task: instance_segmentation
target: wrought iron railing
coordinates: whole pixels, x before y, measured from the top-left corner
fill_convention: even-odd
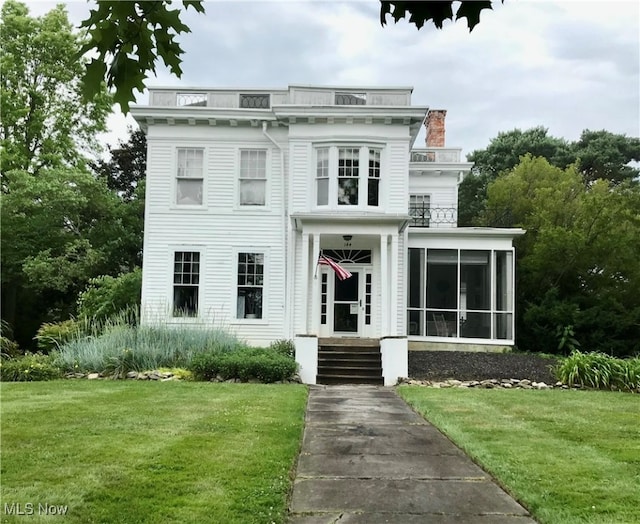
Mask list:
[[[411,217],[410,226],[417,227],[431,227],[444,224],[455,225],[457,224],[457,207],[430,207],[426,205],[412,205],[409,210],[409,214]]]
[[[176,95],[176,106],[189,106],[193,107],[198,106],[207,106],[207,93],[196,93],[178,92]]]

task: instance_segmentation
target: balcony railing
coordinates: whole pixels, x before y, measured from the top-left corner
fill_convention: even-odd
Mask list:
[[[456,163],[460,162],[461,148],[426,148],[424,149],[415,149],[411,151],[410,162],[419,163],[432,163],[436,162],[441,163]]]
[[[430,207],[426,205],[412,205],[409,210],[409,214],[411,218],[409,225],[415,227],[430,227],[447,225],[454,226],[457,224],[457,207]]]

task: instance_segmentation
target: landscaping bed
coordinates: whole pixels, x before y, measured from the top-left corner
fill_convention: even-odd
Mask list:
[[[439,380],[454,379],[463,381],[470,380],[479,381],[493,379],[527,379],[548,384],[554,384],[557,380],[551,368],[557,364],[557,359],[544,357],[533,354],[515,353],[494,353],[451,351],[409,351],[408,360],[408,372],[410,378],[424,380]]]

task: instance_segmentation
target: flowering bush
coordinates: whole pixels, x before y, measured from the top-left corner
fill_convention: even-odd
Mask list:
[[[56,365],[54,356],[46,355],[39,353],[32,354],[28,353],[21,357],[10,359],[0,361],[0,380],[6,382],[12,381],[17,382],[53,380],[62,376],[62,370]]]

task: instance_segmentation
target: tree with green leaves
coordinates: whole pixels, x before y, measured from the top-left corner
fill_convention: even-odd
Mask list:
[[[83,152],[97,150],[96,134],[105,130],[105,120],[111,109],[110,99],[101,83],[95,86],[95,95],[90,102],[83,102],[81,90],[85,62],[74,57],[80,45],[79,37],[73,31],[64,7],[60,5],[42,17],[32,18],[25,4],[12,0],[7,0],[2,6],[0,22],[0,98],[2,109],[2,121],[0,125],[0,160],[3,173],[18,169],[37,175],[44,168],[81,165],[84,161]]]
[[[114,99],[125,114],[129,109],[129,103],[135,100],[134,90],[143,91],[148,73],[155,73],[157,60],[161,58],[172,73],[178,77],[182,75],[181,62],[182,49],[177,41],[177,36],[191,31],[180,19],[181,9],[170,9],[171,0],[143,1],[112,1],[98,0],[96,9],[91,11],[89,17],[81,23],[81,28],[86,28],[89,38],[80,49],[76,56],[82,56],[86,53],[97,52],[99,56],[92,58],[87,65],[84,79],[84,92],[87,99],[91,100],[104,80],[108,87],[114,90]],[[182,0],[183,9],[191,7],[202,14],[205,10],[200,0]]]
[[[517,129],[500,133],[492,139],[486,149],[474,151],[467,156],[467,160],[474,163],[471,174],[459,186],[459,226],[478,225],[486,206],[488,185],[514,168],[525,154],[545,158],[551,165],[563,169],[575,163],[584,183],[590,183],[598,179],[604,179],[616,184],[625,181],[633,181],[640,172],[637,168],[630,166],[631,162],[640,160],[640,139],[603,131],[593,131],[585,130],[578,141],[571,142],[549,135],[546,128],[539,126],[523,131]],[[505,226],[504,215],[496,215],[492,226]]]
[[[91,163],[91,167],[98,177],[103,178],[110,189],[116,192],[125,200],[131,200],[137,195],[144,199],[144,192],[135,191],[145,179],[146,171],[146,151],[147,145],[146,136],[142,130],[129,128],[129,137],[127,141],[120,140],[117,147],[110,148],[110,160],[101,160]]]
[[[640,186],[629,181],[618,184],[601,178],[588,185],[574,164],[565,169],[554,166],[544,158],[525,155],[514,169],[502,175],[489,185],[487,208],[481,223],[490,224],[494,216],[510,216],[510,225],[526,228],[527,234],[516,240],[518,293],[517,345],[524,349],[551,352],[558,350],[563,334],[570,331],[583,348],[622,355],[640,351],[640,299],[637,292],[640,286]]]
[[[26,5],[9,0],[2,5],[0,58],[2,67],[2,200],[1,217],[3,228],[0,254],[2,266],[2,317],[12,328],[22,347],[28,346],[41,322],[67,318],[75,310],[76,298],[92,277],[132,271],[141,262],[144,184],[130,191],[126,199],[109,189],[105,177],[96,177],[89,171],[86,156],[95,145],[95,133],[103,128],[110,109],[110,100],[104,88],[92,102],[84,103],[80,90],[83,63],[73,59],[81,44],[68,21],[64,9],[60,6],[39,18],[31,17]]]

